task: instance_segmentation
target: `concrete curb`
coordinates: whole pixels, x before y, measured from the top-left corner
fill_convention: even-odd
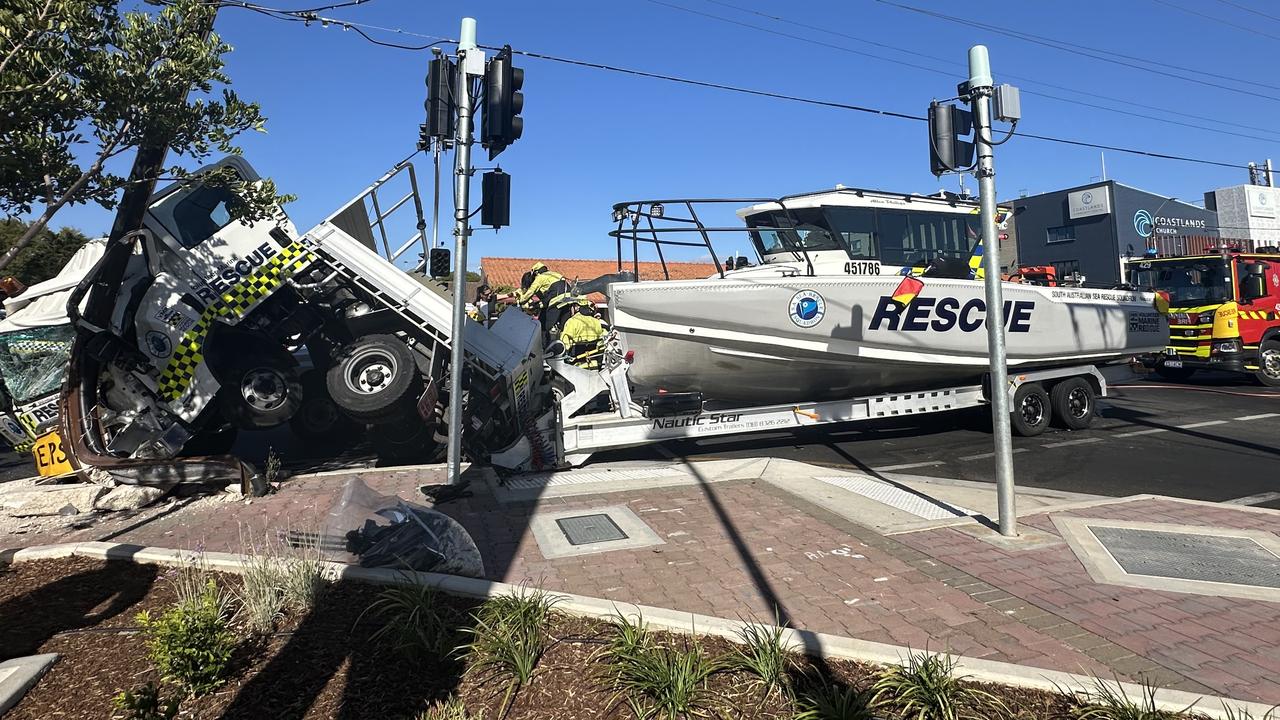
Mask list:
[[[73,557],[121,560],[160,565],[180,565],[198,559],[210,569],[239,574],[247,563],[245,555],[215,552],[200,553],[124,544],[87,542],[47,545],[0,552],[0,564]],[[557,608],[574,616],[605,619],[619,615],[640,616],[650,627],[683,633],[711,635],[738,642],[738,633],[748,622],[553,591],[560,600]],[[1145,689],[1139,685],[1066,672],[956,655],[956,672],[973,680],[1048,691],[1065,690],[1090,691],[1101,681],[1138,702],[1144,697]],[[324,563],[332,578],[381,585],[397,584],[409,581],[461,597],[484,599],[521,591],[522,585],[433,573],[382,568],[365,568],[338,563]],[[880,664],[897,664],[918,649],[804,630],[786,628],[782,637],[791,647],[817,657]],[[1177,712],[1194,705],[1196,711],[1216,720],[1228,720],[1247,712],[1260,719],[1273,708],[1261,703],[1201,695],[1176,690],[1158,689],[1153,697],[1158,708]]]
[[[0,717],[16,705],[39,680],[59,657],[57,653],[49,653],[15,658],[0,663]]]

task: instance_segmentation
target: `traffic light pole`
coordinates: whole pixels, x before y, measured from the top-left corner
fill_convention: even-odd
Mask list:
[[[1010,406],[1008,391],[999,241],[995,220],[997,205],[994,177],[992,138],[991,99],[993,84],[987,48],[980,44],[969,49],[969,92],[974,121],[974,135],[978,163],[974,173],[979,183],[980,217],[981,221],[989,351],[990,396],[994,435],[997,481],[999,533],[1009,537],[1017,536],[1014,471],[1012,457]]]
[[[476,47],[476,21],[472,18],[463,18],[458,48],[457,79],[454,90],[457,112],[455,143],[455,177],[454,194],[455,206],[453,296],[447,465],[448,483],[455,486],[461,483],[463,416],[463,399],[462,379],[464,364],[464,348],[466,253],[470,232],[469,221],[469,186],[472,172],[471,151],[473,128],[473,111],[468,54],[481,54],[480,68],[483,73],[483,52]]]

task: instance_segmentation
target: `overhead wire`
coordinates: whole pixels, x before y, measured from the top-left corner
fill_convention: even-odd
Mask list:
[[[1163,6],[1168,7],[1193,16],[1202,18],[1229,27],[1280,41],[1280,36],[1251,27],[1232,22],[1212,14],[1202,12],[1181,6],[1167,0],[1153,0],[1151,1]]]
[[[1280,16],[1272,15],[1265,13],[1232,0],[1217,0],[1218,2],[1253,14],[1265,18],[1276,21],[1280,21]]]
[[[1280,137],[1266,137],[1150,115],[1149,111],[1156,110],[1190,117],[1218,124],[1235,125],[1211,118],[1187,114],[1179,111],[1157,108],[1115,98],[1106,98],[1117,102],[1142,107],[1149,112],[1141,113],[1114,108],[1083,100],[1075,99],[1024,88],[1025,94],[1141,119],[1265,142],[1278,142]],[[807,37],[788,33],[698,10],[662,0],[646,0],[653,4],[786,38],[882,61],[949,77],[954,77],[954,72],[921,65]],[[946,59],[797,22],[733,5],[719,0],[706,0],[716,4],[763,16],[773,20],[869,44],[905,54],[950,64]],[[1047,85],[1069,92],[1104,97],[1097,94],[1041,82],[1033,79],[1007,74],[1009,78]],[[1236,125],[1260,132],[1271,133],[1271,129]]]
[[[1051,38],[995,26],[911,5],[895,0],[875,0],[876,2],[919,14],[1039,45],[1117,65],[1239,94],[1269,100],[1280,101],[1280,97],[1224,85],[1167,71],[1161,68],[1170,68],[1202,75],[1221,81],[1252,85],[1273,90],[1280,90],[1280,86],[1224,75],[1203,70],[1176,65],[1162,61],[1158,63],[1147,59],[1118,52],[1058,41]],[[1152,68],[1146,65],[1159,65]]]
[[[926,122],[927,118],[917,115],[850,103],[812,98],[678,76],[552,55],[533,51],[512,49],[514,54],[533,59],[586,68],[747,95],[857,112],[898,119]],[[413,37],[432,40],[430,44],[417,47],[402,46],[373,41],[377,44],[405,49],[422,50],[443,44],[457,44],[457,40],[395,28],[387,28],[369,24],[318,16],[299,18],[289,11],[266,7],[238,0],[222,0],[225,6],[254,10],[262,14],[282,19],[378,30]],[[1019,131],[1018,136],[1041,141],[1110,151],[1146,157],[1237,169],[1247,168],[1247,165],[1112,145],[1028,133]],[[496,51],[502,48],[480,44],[483,49]]]

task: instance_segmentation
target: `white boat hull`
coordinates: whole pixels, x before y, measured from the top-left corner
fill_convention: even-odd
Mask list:
[[[777,277],[658,282],[618,283],[610,286],[610,318],[634,356],[629,375],[638,387],[703,392],[708,398],[733,402],[782,402],[841,398],[869,392],[923,389],[979,380],[988,368],[985,298],[983,281],[925,278],[922,291],[906,308],[891,299],[902,277]],[[1157,351],[1167,345],[1167,320],[1153,308],[1153,297],[1148,293],[1003,284],[1008,365],[1011,369],[1104,363],[1135,354]]]

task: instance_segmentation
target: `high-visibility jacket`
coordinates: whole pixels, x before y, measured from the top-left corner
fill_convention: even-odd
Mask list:
[[[523,308],[531,309],[535,296],[541,300],[541,304],[545,305],[551,298],[546,297],[547,292],[553,284],[563,280],[563,276],[553,271],[545,270],[536,276],[528,288],[518,292],[516,298],[517,304]]]
[[[560,332],[560,340],[569,356],[569,362],[586,367],[594,368],[599,366],[599,354],[602,348],[602,339],[606,332],[604,324],[599,318],[583,313],[578,313],[569,318]]]

